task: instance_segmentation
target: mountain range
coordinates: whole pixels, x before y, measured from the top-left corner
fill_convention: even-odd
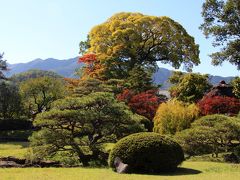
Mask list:
[[[8,66],[9,70],[4,74],[8,77],[12,76],[12,75],[28,71],[28,70],[35,69],[50,71],[56,72],[58,74],[64,77],[68,77],[72,78],[76,77],[75,75],[75,71],[83,66],[84,65],[80,63],[77,63],[78,59],[78,57],[62,60],[52,58],[44,59],[46,60],[40,59],[36,59],[32,61],[25,63],[12,64],[8,64]],[[172,71],[165,68],[163,68],[159,67],[155,74],[153,76],[153,81],[157,84],[162,84],[162,88],[160,89],[168,89],[170,85],[168,82],[168,78],[172,75]],[[223,80],[227,82],[229,82],[235,77],[224,77],[211,75],[209,79],[212,84],[216,84]]]
[[[40,59],[36,59],[32,61],[25,63],[12,64],[8,64],[8,69],[10,69],[6,72],[6,76],[9,77],[15,74],[16,74],[28,71],[28,70],[35,69],[43,70],[56,72],[58,74],[65,77],[74,77],[74,76],[76,69],[77,69],[81,68],[83,64],[81,64],[77,63],[78,59],[78,57],[73,58],[64,60],[60,60],[52,58],[44,59],[46,60]]]

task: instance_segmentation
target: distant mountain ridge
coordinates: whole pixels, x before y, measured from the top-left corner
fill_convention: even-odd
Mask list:
[[[168,79],[172,74],[173,71],[169,70],[165,68],[159,68],[157,72],[153,75],[153,79],[155,83],[162,84],[162,85],[161,89],[166,90],[172,85],[168,82]],[[223,80],[227,83],[228,83],[234,78],[236,77],[232,76],[226,77],[219,76],[209,75],[209,80],[211,84],[215,85],[219,83],[219,82]]]
[[[6,74],[7,78],[15,74],[21,73],[33,69],[37,69],[41,70],[52,71],[64,77],[71,77],[71,78],[75,77],[74,72],[75,74],[75,70],[80,68],[84,65],[82,64],[77,63],[78,59],[78,57],[74,57],[76,58],[64,59],[66,60],[60,60],[52,58],[49,58],[45,60],[39,58],[29,62],[25,63],[12,64],[8,64],[10,69]],[[162,85],[161,89],[165,89],[164,90],[168,89],[171,85],[172,84],[168,83],[168,78],[172,75],[172,71],[165,68],[161,68],[159,67],[157,71],[153,76],[153,81],[157,84],[162,84]],[[220,82],[222,80],[226,81],[227,83],[231,81],[234,77],[233,77],[232,77],[210,76],[210,81],[212,84],[216,84]]]
[[[77,63],[78,59],[78,57],[73,58],[64,60],[60,60],[52,58],[49,58],[45,60],[40,59],[36,59],[27,63],[9,64],[9,67],[7,68],[11,69],[5,74],[9,77],[15,74],[21,73],[33,69],[37,69],[41,70],[52,71],[56,73],[65,77],[74,77],[75,70],[80,68],[81,66],[82,68],[82,64]]]

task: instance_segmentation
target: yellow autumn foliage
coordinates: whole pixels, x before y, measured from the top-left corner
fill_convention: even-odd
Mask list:
[[[140,13],[127,13],[123,12],[114,15],[103,23],[93,27],[89,34],[89,44],[90,46],[86,53],[94,53],[97,55],[99,62],[103,68],[103,71],[95,73],[104,79],[115,78],[128,78],[128,72],[136,65],[155,66],[158,61],[171,64],[173,67],[178,68],[183,64],[189,71],[194,65],[198,65],[200,63],[198,46],[195,42],[193,37],[189,35],[181,25],[170,18],[165,16],[160,17],[144,15]]]
[[[185,103],[174,99],[162,104],[159,107],[154,118],[154,132],[156,132],[162,134],[170,134],[172,135],[179,131],[183,130],[190,127],[191,123],[199,116],[199,111],[198,107],[194,104]]]

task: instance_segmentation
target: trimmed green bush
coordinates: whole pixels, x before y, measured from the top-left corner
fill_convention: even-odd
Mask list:
[[[185,153],[189,155],[199,155],[211,153],[217,157],[219,153],[224,152],[231,150],[235,146],[240,145],[239,139],[240,135],[240,119],[223,115],[215,114],[214,115],[210,115],[202,117],[199,119],[195,120],[195,122],[191,124],[191,128],[182,131],[176,134],[174,138],[182,147]]]
[[[192,125],[192,127],[198,127],[203,126],[214,127],[217,123],[221,123],[225,121],[227,121],[231,118],[230,117],[225,115],[219,114],[212,114],[214,115],[209,115],[203,116],[195,121]]]
[[[136,133],[128,136],[118,141],[115,145],[110,153],[109,158],[109,166],[115,170],[114,163],[115,158],[117,157],[121,159],[123,163],[128,164],[130,169],[128,170],[131,172],[159,172],[172,171],[176,169],[179,164],[181,164],[184,159],[183,151],[180,145],[169,138],[161,135],[157,133],[147,132],[140,133]]]

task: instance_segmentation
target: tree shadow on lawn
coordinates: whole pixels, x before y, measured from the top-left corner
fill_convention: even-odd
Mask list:
[[[203,172],[198,170],[187,168],[186,168],[181,167],[177,168],[177,170],[171,174],[167,174],[171,176],[172,175],[190,175],[199,174]]]
[[[188,168],[184,168],[180,167],[175,170],[177,171],[169,172],[151,173],[152,172],[140,173],[136,172],[133,174],[149,175],[157,175],[172,176],[177,176],[186,175],[190,175],[199,174],[203,172],[198,170]]]

